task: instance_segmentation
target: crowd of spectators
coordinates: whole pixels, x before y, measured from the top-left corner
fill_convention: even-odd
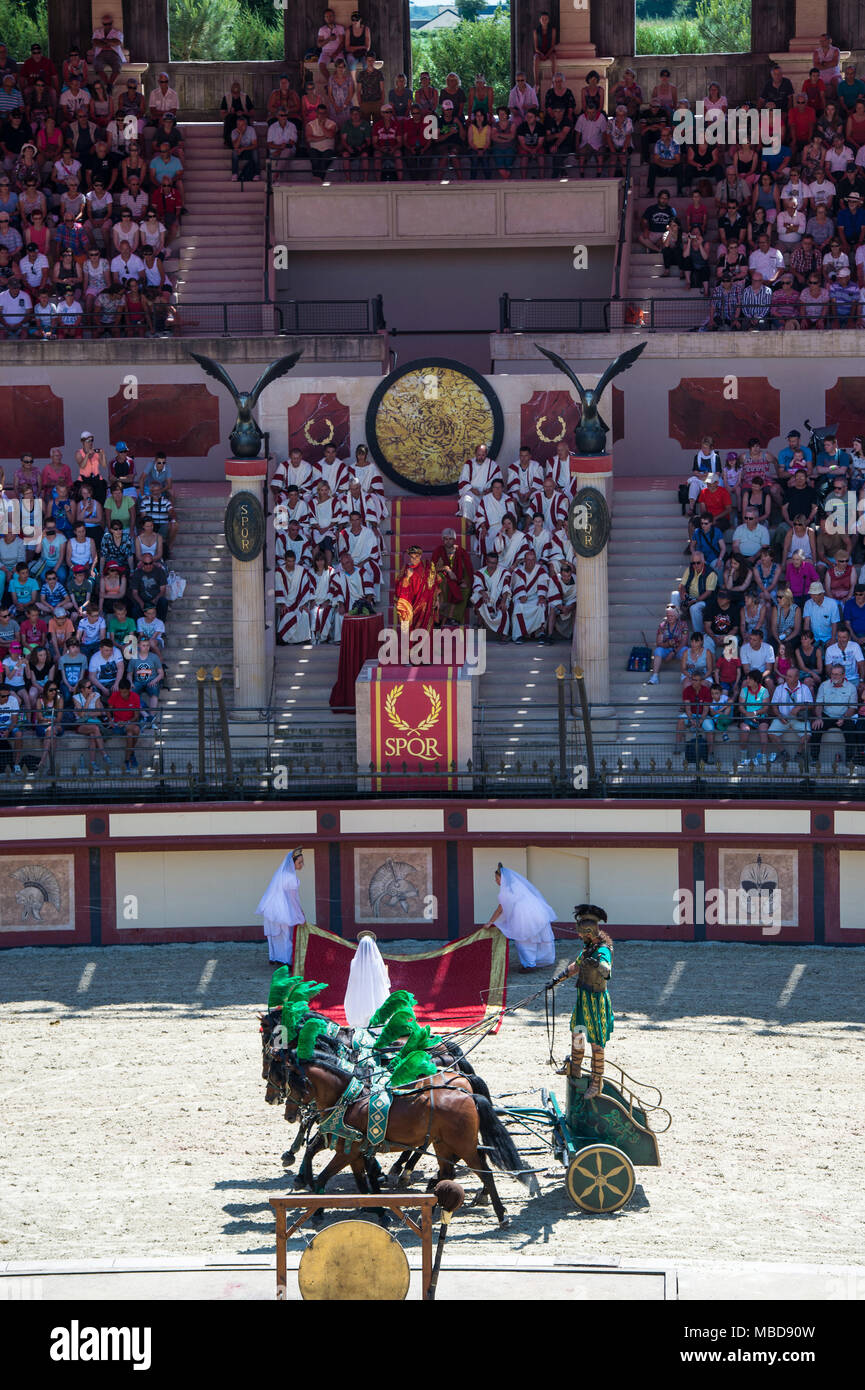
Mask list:
[[[0,691],[0,771],[57,773],[56,754],[68,737],[79,749],[79,772],[107,771],[112,763],[104,741],[112,732],[123,735],[125,772],[138,768],[135,749],[140,733],[153,724],[166,672],[162,660],[169,603],[169,553],[177,531],[170,466],[162,452],[139,467],[122,440],[109,458],[86,431],[74,456],[75,476],[58,446],[41,469],[32,454],[25,453],[13,478],[8,480],[0,468],[0,659],[3,669]],[[25,740],[41,742],[41,753],[25,752]]]
[[[664,187],[641,217],[638,240],[647,251],[663,255],[663,277],[676,275],[710,302],[703,330],[806,330],[865,326],[862,307],[865,293],[865,83],[850,63],[841,71],[838,51],[824,34],[810,74],[798,92],[776,64],[755,102],[737,104],[738,134],[744,135],[743,125],[763,111],[780,122],[780,145],[762,145],[755,126],[737,143],[676,143],[672,136],[675,114],[692,107],[671,84],[663,95],[656,90],[638,122],[641,156],[648,165],[648,190],[653,195],[659,178],[675,180],[676,198]],[[703,97],[705,113],[727,112],[727,98],[714,82]]]
[[[35,43],[21,64],[0,44],[0,339],[163,336],[173,329],[172,286],[164,268],[171,243],[179,234],[184,202],[182,141],[177,127],[178,99],[164,71],[146,98],[134,76],[118,77],[123,61],[123,37],[107,12],[87,54],[72,47],[58,68]]]
[[[265,143],[276,182],[295,153],[310,159],[314,175],[325,182],[335,168],[348,180],[564,178],[568,168],[597,175],[622,173],[635,140],[635,126],[625,103],[614,93],[608,117],[606,85],[593,69],[573,91],[556,67],[556,34],[545,11],[539,19],[532,81],[520,70],[505,102],[499,102],[483,72],[462,78],[452,71],[439,90],[427,70],[419,73],[414,91],[405,73],[384,74],[367,19],[357,10],[347,27],[337,23],[333,11],[328,9],[305,57],[308,74],[300,92],[284,76],[268,102],[266,112],[257,113],[237,82],[222,101],[226,145],[233,147],[232,176],[260,177],[258,142],[250,123],[258,116],[269,121]],[[539,82],[544,63],[550,66],[552,82],[542,98]]]
[[[753,438],[744,451],[721,454],[710,437],[703,441],[680,495],[689,530],[686,566],[657,631],[650,684],[657,684],[663,664],[678,666],[683,692],[675,739],[687,758],[699,739],[705,739],[705,760],[714,758],[716,741],[735,742],[741,764],[758,766],[788,757],[791,745],[817,762],[824,733],[833,728],[843,735],[849,765],[865,764],[865,524],[860,525],[865,496],[865,454],[861,437],[843,449],[830,430],[820,440],[816,454],[793,429],[776,457]]]

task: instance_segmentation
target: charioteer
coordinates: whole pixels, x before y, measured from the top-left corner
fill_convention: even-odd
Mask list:
[[[594,905],[584,903],[576,906],[574,912],[578,933],[584,944],[581,954],[567,968],[548,983],[546,988],[551,989],[566,978],[577,975],[577,998],[570,1021],[571,1035],[571,1055],[558,1072],[576,1079],[580,1077],[587,1038],[591,1049],[591,1078],[584,1099],[591,1099],[601,1094],[604,1070],[605,1046],[614,1029],[614,1018],[608,988],[612,965],[612,940],[599,924],[608,922],[606,911]]]

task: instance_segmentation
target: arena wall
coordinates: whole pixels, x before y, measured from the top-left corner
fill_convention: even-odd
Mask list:
[[[381,803],[261,804],[211,804],[12,810],[2,813],[3,847],[0,853],[0,948],[41,945],[98,945],[262,939],[254,908],[271,874],[287,850],[301,843],[306,851],[301,895],[308,919],[346,938],[372,927],[381,939],[457,939],[485,923],[495,904],[492,875],[499,860],[532,877],[556,909],[562,936],[571,932],[573,904],[586,899],[606,907],[612,931],[619,939],[722,941],[841,945],[865,943],[865,810],[817,803],[649,802],[466,802],[429,800],[384,807]],[[753,883],[778,895],[773,917],[725,921],[717,906],[720,889],[728,906],[742,887]],[[391,862],[411,887],[401,906],[382,896],[380,870]]]

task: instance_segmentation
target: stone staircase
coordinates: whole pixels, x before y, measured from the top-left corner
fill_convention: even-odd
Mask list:
[[[622,297],[631,300],[665,300],[672,306],[666,312],[656,304],[654,324],[659,327],[677,328],[684,331],[699,327],[705,320],[708,312],[707,303],[698,290],[689,290],[675,267],[666,278],[661,253],[649,252],[639,242],[640,220],[649,206],[656,202],[658,192],[665,188],[670,194],[671,202],[681,214],[689,201],[689,193],[678,196],[675,179],[658,177],[654,194],[650,196],[647,189],[648,168],[636,153],[632,158],[632,196],[633,202],[631,254],[627,286],[622,287]],[[708,212],[707,235],[714,251],[718,246],[717,217],[714,198],[703,199]],[[710,267],[714,275],[714,254],[710,259]],[[653,321],[647,319],[647,327]]]
[[[676,499],[675,479],[658,479],[656,485],[640,491],[616,487],[608,559],[610,640],[611,699],[617,710],[616,742],[633,746],[670,741],[679,704],[680,672],[671,662],[662,672],[659,686],[646,686],[648,674],[626,671],[631,646],[642,645],[644,633],[650,648],[670,595],[686,566],[687,522]]]
[[[187,581],[184,596],[172,603],[166,625],[165,661],[169,671],[168,688],[162,697],[164,721],[168,721],[172,707],[193,708],[196,700],[196,670],[200,667],[220,666],[229,702],[233,685],[232,601],[231,594],[231,558],[224,537],[225,496],[197,496],[194,484],[176,486],[176,511],[178,519],[178,534],[170,559],[170,566]]]
[[[261,182],[231,183],[230,154],[222,144],[222,127],[220,122],[183,122],[180,127],[185,149],[184,178],[188,214],[184,217],[179,245],[179,267],[174,277],[180,306],[222,303],[259,305],[263,297],[266,191],[263,173]],[[236,321],[235,332],[255,331],[255,324]],[[191,328],[195,313],[181,316],[185,329]]]

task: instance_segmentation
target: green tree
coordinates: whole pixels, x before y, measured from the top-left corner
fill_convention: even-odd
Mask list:
[[[438,31],[425,35],[412,34],[412,63],[415,82],[421,71],[429,70],[433,84],[440,89],[451,71],[458,74],[465,89],[472,84],[477,73],[483,73],[488,83],[493,86],[497,104],[506,102],[510,87],[510,25],[502,10],[498,8],[494,16],[470,22],[464,20],[452,29]]]
[[[461,19],[470,22],[476,21],[483,9],[486,8],[486,0],[456,0],[455,7]]]
[[[28,0],[27,4],[19,0],[0,0],[0,37],[7,47],[11,56],[20,63],[28,58],[32,43],[40,43],[47,54],[48,49],[48,24],[46,0]],[[66,55],[59,55],[60,61]]]

